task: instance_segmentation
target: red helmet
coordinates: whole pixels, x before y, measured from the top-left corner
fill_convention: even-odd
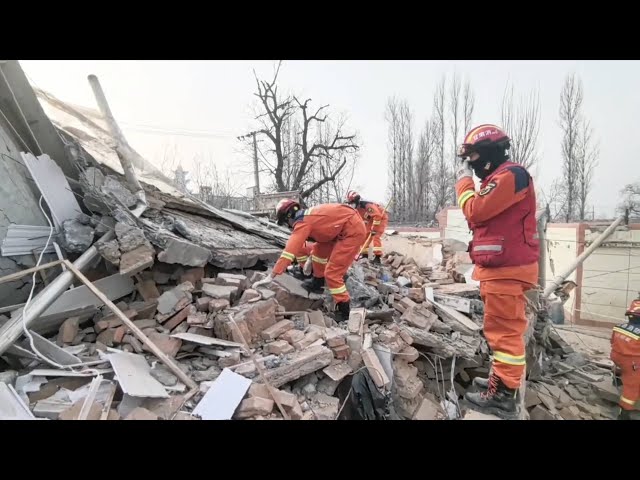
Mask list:
[[[359,193],[355,191],[351,190],[346,194],[346,199],[347,203],[355,203],[359,202],[361,197]]]
[[[276,214],[277,223],[280,225],[284,224],[286,220],[292,216],[295,212],[300,209],[300,204],[296,201],[292,199],[283,199],[278,202],[275,210]]]
[[[498,126],[491,124],[482,124],[469,131],[465,137],[463,143],[459,146],[457,154],[460,157],[468,157],[475,151],[478,146],[491,145],[507,145],[511,142],[509,136]]]
[[[640,299],[636,299],[631,302],[631,303],[625,315],[629,316],[633,316],[640,317]]]

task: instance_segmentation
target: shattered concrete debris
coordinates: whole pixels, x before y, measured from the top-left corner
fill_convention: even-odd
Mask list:
[[[62,226],[61,245],[67,252],[82,253],[88,249],[92,244],[94,239],[95,233],[94,229],[90,225],[86,225],[75,219],[70,219],[63,221]]]

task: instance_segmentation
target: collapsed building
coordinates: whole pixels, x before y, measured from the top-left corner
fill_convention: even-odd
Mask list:
[[[102,113],[69,105],[42,91],[35,91],[43,111],[64,146],[65,169],[54,152],[23,150],[19,159],[48,208],[42,210],[51,226],[11,225],[5,239],[8,255],[23,251],[40,251],[35,267],[0,277],[4,284],[32,274],[32,290],[24,303],[4,306],[0,324],[0,419],[184,420],[269,419],[320,420],[353,419],[380,420],[431,420],[484,418],[462,401],[474,378],[487,376],[491,355],[482,334],[482,304],[478,287],[469,276],[471,263],[464,245],[457,241],[429,240],[433,254],[427,260],[389,251],[379,268],[362,259],[351,267],[346,283],[353,299],[349,321],[338,324],[329,313],[330,296],[308,295],[294,275],[284,274],[267,287],[252,290],[251,285],[265,277],[287,241],[289,232],[264,218],[237,211],[218,209],[173,187],[169,179],[133,151],[120,136],[99,88],[96,95]],[[522,419],[614,419],[617,415],[617,389],[613,386],[608,359],[575,351],[549,323],[544,305],[532,299],[528,306],[528,380],[522,392]]]

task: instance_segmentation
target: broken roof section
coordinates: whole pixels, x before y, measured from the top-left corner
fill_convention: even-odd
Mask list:
[[[136,156],[134,163],[135,173],[142,184],[150,201],[151,212],[147,212],[137,223],[155,246],[166,249],[169,244],[183,249],[181,240],[185,239],[211,252],[209,263],[225,269],[253,267],[258,261],[275,259],[288,239],[289,232],[273,223],[234,211],[218,209],[176,189],[170,179],[142,157]],[[116,141],[111,134],[104,118],[99,111],[66,103],[39,89],[34,89],[44,111],[54,125],[67,139],[76,142],[100,167],[106,179],[113,173],[124,186],[124,172],[115,149]],[[103,184],[90,186],[98,188],[98,197],[105,201]],[[88,207],[94,210],[96,205],[89,203]],[[91,201],[85,195],[85,204]],[[87,159],[81,153],[80,158]],[[90,177],[95,178],[95,171]]]

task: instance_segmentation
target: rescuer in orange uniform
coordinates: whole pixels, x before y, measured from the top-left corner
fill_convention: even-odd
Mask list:
[[[524,167],[509,161],[510,137],[496,125],[484,124],[469,131],[457,153],[464,161],[457,174],[456,190],[458,205],[462,210],[473,233],[469,248],[470,257],[475,265],[473,279],[480,281],[480,293],[484,303],[484,335],[493,352],[493,360],[489,379],[474,379],[474,383],[481,388],[481,392],[467,393],[466,399],[476,405],[504,418],[517,418],[516,396],[525,372],[526,360],[523,334],[527,326],[524,292],[534,287],[538,280],[539,246],[536,219],[536,197],[532,178]],[[473,173],[481,179],[481,188],[475,192]]]
[[[303,279],[311,274],[311,264],[310,262],[312,258],[313,250],[315,243],[310,241],[306,241],[302,246],[299,252],[296,253],[295,260],[296,265],[290,273],[296,278]]]
[[[361,198],[360,194],[354,191],[348,191],[346,198],[346,202],[354,207],[365,223],[370,234],[369,240],[363,247],[360,253],[362,257],[367,256],[370,242],[373,238],[373,246],[374,258],[373,263],[380,264],[383,252],[381,236],[386,230],[388,223],[388,215],[383,206],[374,202],[368,201]]]
[[[313,248],[313,279],[302,283],[308,290],[322,293],[325,280],[328,288],[335,301],[339,320],[347,320],[350,312],[350,296],[345,284],[345,276],[367,235],[364,224],[355,210],[345,204],[324,204],[305,209],[301,208],[299,203],[293,200],[285,199],[279,202],[276,208],[278,224],[287,224],[293,230],[285,248],[272,271],[272,276],[280,275],[294,259],[307,239],[311,238],[316,242]],[[269,276],[266,281],[270,281]]]
[[[621,324],[613,328],[611,340],[611,359],[621,371],[622,381],[622,393],[619,402],[621,409],[619,420],[631,420],[630,412],[635,409],[635,405],[640,399],[640,299],[636,299],[631,304],[626,313],[628,323]]]

